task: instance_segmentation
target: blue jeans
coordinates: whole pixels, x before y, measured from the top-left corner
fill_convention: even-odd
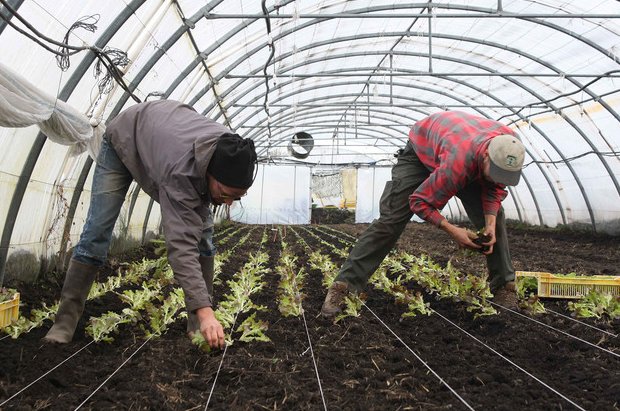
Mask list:
[[[123,205],[128,190],[133,180],[132,175],[119,158],[106,136],[104,137],[98,157],[93,179],[90,204],[84,228],[79,241],[73,252],[72,258],[82,263],[98,266],[104,265],[107,257],[114,227]],[[198,247],[201,255],[208,256],[214,256],[217,250],[213,244],[213,220],[210,213],[203,230],[203,235]]]

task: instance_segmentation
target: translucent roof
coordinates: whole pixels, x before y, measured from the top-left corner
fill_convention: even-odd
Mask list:
[[[522,137],[528,151],[522,184],[511,190],[513,206],[520,218],[551,225],[580,221],[595,227],[602,221],[620,221],[620,113],[620,2],[611,0],[461,1],[414,2],[378,0],[255,1],[251,0],[109,0],[0,0],[4,20],[0,20],[1,64],[95,120],[104,122],[137,100],[163,98],[180,100],[255,141],[262,163],[318,165],[322,167],[391,166],[396,151],[403,146],[413,122],[440,110],[461,110],[496,119],[514,128]],[[14,222],[23,203],[38,190],[50,190],[59,179],[70,178],[79,192],[88,182],[88,156],[70,157],[66,146],[47,143],[36,127],[0,129],[1,216]],[[58,49],[43,37],[77,46],[118,49],[128,54],[123,79],[134,98],[114,82],[109,93],[101,94],[94,74],[96,55],[87,49],[72,55],[67,71],[60,71],[54,54],[39,43]],[[292,155],[288,145],[298,131],[312,135],[314,147],[303,159]],[[96,24],[93,32],[79,27],[66,34],[77,21]],[[17,241],[5,224],[3,245]],[[45,219],[54,214],[50,209],[40,211]]]

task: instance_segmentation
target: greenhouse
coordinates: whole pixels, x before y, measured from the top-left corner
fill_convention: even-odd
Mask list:
[[[611,0],[441,0],[422,2],[386,0],[0,0],[0,409],[429,410],[451,409],[618,410],[620,403],[620,2]]]

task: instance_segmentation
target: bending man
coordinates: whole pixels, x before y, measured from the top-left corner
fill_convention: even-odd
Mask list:
[[[71,341],[98,269],[106,260],[114,226],[131,183],[134,179],[146,193],[159,203],[169,261],[176,279],[184,291],[188,320],[188,334],[199,330],[212,347],[224,347],[224,333],[212,310],[213,277],[215,248],[212,242],[213,229],[209,206],[227,204],[244,195],[253,182],[256,154],[253,142],[249,139],[243,139],[225,127],[197,113],[192,107],[176,101],[162,100],[137,104],[122,112],[108,125],[94,171],[90,206],[84,228],[68,267],[54,324],[43,340],[64,344]]]
[[[332,318],[341,311],[343,300],[348,292],[359,292],[364,288],[368,280],[394,246],[413,214],[447,232],[460,246],[475,249],[482,248],[471,240],[466,229],[451,224],[439,212],[454,195],[461,200],[470,220],[490,238],[485,245],[490,287],[495,296],[495,302],[516,306],[516,296],[514,292],[514,270],[509,253],[504,214],[500,203],[507,195],[505,185],[518,185],[524,160],[524,147],[513,131],[499,122],[456,111],[436,113],[419,121],[411,129],[408,142],[392,169],[392,180],[387,182],[380,201],[380,218],[374,221],[359,238],[327,294],[322,309],[323,317]]]

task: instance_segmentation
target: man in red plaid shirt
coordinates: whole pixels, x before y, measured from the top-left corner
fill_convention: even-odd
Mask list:
[[[460,199],[470,219],[490,239],[484,244],[489,272],[489,284],[497,303],[514,308],[517,302],[514,285],[514,270],[509,253],[504,214],[500,203],[507,196],[506,185],[518,185],[524,160],[525,148],[513,130],[498,122],[459,111],[439,112],[419,121],[411,129],[408,142],[392,169],[392,180],[387,182],[380,201],[380,218],[374,221],[360,237],[329,290],[322,308],[323,317],[332,318],[340,312],[344,298],[348,292],[359,292],[393,247],[414,214],[445,231],[462,247],[480,250],[483,246],[474,243],[468,230],[451,224],[439,212],[454,195]]]

